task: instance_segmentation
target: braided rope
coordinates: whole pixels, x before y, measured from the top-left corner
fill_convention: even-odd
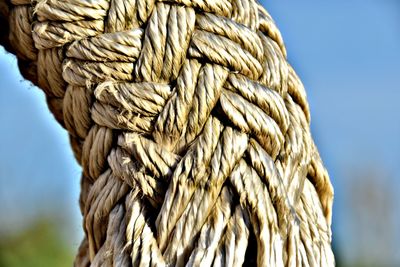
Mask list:
[[[49,108],[59,123],[68,130],[73,151],[83,169],[80,200],[85,236],[75,261],[75,266],[236,266],[248,265],[269,266],[334,266],[334,260],[330,245],[331,239],[330,225],[333,190],[310,133],[309,125],[310,117],[304,87],[286,59],[286,52],[280,33],[270,16],[256,0],[9,0],[0,0],[0,42],[8,50],[17,55],[21,74],[45,91]]]

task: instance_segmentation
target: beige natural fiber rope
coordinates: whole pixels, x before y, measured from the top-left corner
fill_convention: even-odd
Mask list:
[[[334,266],[330,230],[333,190],[310,133],[310,115],[303,85],[287,61],[285,48],[280,33],[270,16],[256,0],[0,0],[0,42],[9,51],[17,55],[22,74],[45,92],[49,107],[60,124],[68,130],[73,150],[83,169],[80,200],[85,236],[75,261],[76,266]]]

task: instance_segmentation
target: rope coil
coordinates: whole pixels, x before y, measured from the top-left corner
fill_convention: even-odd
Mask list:
[[[59,123],[68,131],[75,156],[82,168],[80,204],[85,235],[75,261],[76,266],[335,266],[331,247],[331,213],[333,189],[310,133],[310,116],[304,86],[286,59],[286,52],[281,35],[267,11],[256,0],[35,0],[0,0],[0,44],[17,56],[22,75],[45,92],[49,108]]]

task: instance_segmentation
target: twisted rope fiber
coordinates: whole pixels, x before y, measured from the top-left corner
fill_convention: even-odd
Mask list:
[[[73,151],[82,168],[80,204],[85,235],[75,261],[76,266],[334,266],[330,227],[333,190],[310,133],[310,114],[303,85],[286,59],[286,51],[279,31],[265,9],[255,0],[36,0],[0,0],[0,42],[9,51],[17,55],[21,74],[45,92],[49,108],[59,123],[68,130]]]

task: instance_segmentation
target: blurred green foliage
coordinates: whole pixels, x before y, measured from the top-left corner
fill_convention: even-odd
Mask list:
[[[27,229],[14,235],[0,238],[0,267],[45,267],[49,266],[56,267],[63,267],[72,266],[74,254],[72,250],[68,246],[57,231],[57,226],[49,220],[43,220],[37,222]]]

